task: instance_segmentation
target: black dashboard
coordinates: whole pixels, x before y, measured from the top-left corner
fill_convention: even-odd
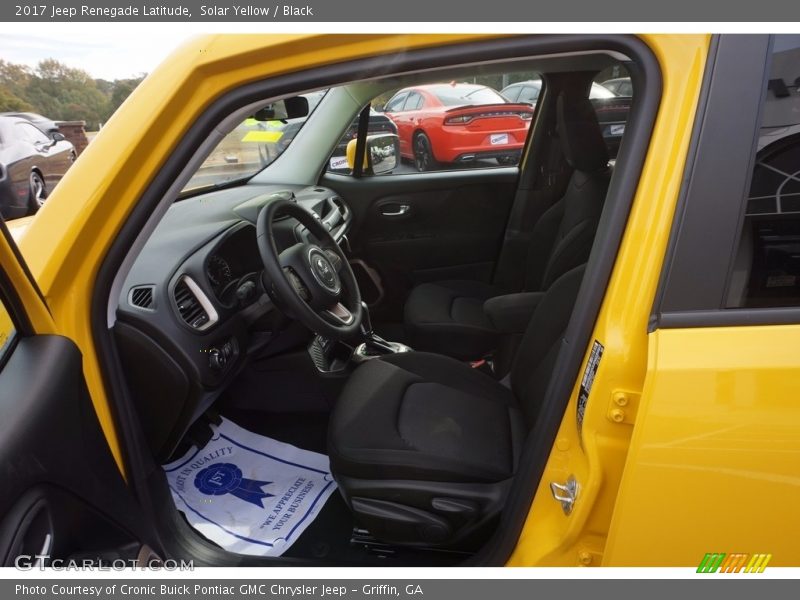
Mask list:
[[[352,213],[344,201],[332,190],[320,187],[246,185],[187,198],[172,205],[147,241],[127,275],[120,293],[114,328],[115,337],[148,441],[157,457],[167,458],[192,423],[206,411],[244,364],[247,356],[267,346],[273,336],[269,322],[282,318],[265,293],[260,279],[263,268],[256,240],[256,219],[263,205],[276,198],[291,199],[315,214],[339,242],[351,227]],[[277,219],[273,228],[276,246],[280,249],[313,237],[295,218]]]

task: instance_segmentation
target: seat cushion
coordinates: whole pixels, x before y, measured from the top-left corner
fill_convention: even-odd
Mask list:
[[[332,471],[337,477],[452,482],[496,482],[509,478],[514,471],[525,432],[522,416],[509,389],[487,376],[451,358],[435,354],[412,352],[372,360],[360,366],[349,379],[334,410],[329,429],[329,450]]]
[[[500,336],[483,310],[483,302],[504,292],[497,287],[477,281],[453,280],[433,283],[424,283],[413,289],[405,305],[405,322],[410,338],[410,344],[418,350],[440,353],[466,360],[480,358],[495,348]]]

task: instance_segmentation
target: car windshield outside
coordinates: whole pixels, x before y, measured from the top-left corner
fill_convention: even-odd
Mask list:
[[[485,104],[504,104],[508,101],[496,91],[486,86],[467,84],[451,84],[432,87],[431,92],[446,106],[480,105]]]
[[[242,121],[220,141],[194,174],[181,193],[186,194],[248,179],[276,160],[289,146],[308,118],[307,116],[293,119],[262,121],[250,117]],[[324,96],[327,90],[314,91],[301,95],[308,100],[309,116]]]

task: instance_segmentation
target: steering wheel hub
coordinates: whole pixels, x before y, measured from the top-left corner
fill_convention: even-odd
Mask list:
[[[337,295],[341,292],[341,282],[331,262],[323,251],[315,246],[311,246],[308,253],[309,262],[312,275],[318,283],[331,293]]]

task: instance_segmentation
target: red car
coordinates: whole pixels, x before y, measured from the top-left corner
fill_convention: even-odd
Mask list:
[[[509,103],[504,97],[491,88],[481,85],[458,83],[415,86],[400,90],[385,104],[384,111],[397,125],[402,157],[412,160],[419,171],[433,170],[447,163],[467,163],[479,159],[496,159],[499,164],[513,164],[518,161],[533,115],[533,109],[530,105]]]

